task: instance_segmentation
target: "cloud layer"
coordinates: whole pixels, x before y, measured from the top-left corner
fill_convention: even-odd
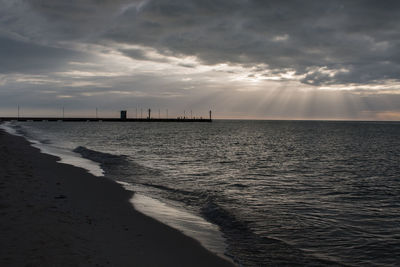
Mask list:
[[[227,0],[206,1],[202,0],[104,1],[52,1],[31,1],[31,8],[52,25],[48,31],[61,40],[87,40],[93,42],[100,42],[106,40],[147,46],[155,48],[161,52],[196,56],[206,64],[227,63],[255,65],[264,63],[269,68],[277,71],[290,68],[300,75],[305,75],[302,82],[312,84],[337,83],[365,83],[387,79],[399,79],[399,60],[400,22],[398,16],[400,5],[397,1],[267,1]],[[323,67],[330,73],[318,71]]]
[[[229,95],[233,91],[225,88],[219,80],[225,77],[226,87],[232,87],[232,83],[242,82],[240,90],[244,87],[249,91],[253,88],[261,89],[270,86],[277,88],[288,82],[298,82],[293,88],[308,88],[314,90],[321,88],[350,88],[355,97],[364,97],[381,92],[375,87],[382,85],[382,95],[389,95],[385,86],[390,86],[390,95],[399,93],[400,73],[400,21],[399,17],[400,5],[398,1],[358,0],[351,1],[339,0],[318,1],[304,0],[300,1],[224,0],[83,0],[64,1],[43,0],[0,0],[2,7],[0,14],[0,56],[2,61],[0,72],[4,74],[48,75],[48,80],[63,82],[65,91],[67,81],[78,86],[77,79],[84,88],[89,86],[114,91],[129,91],[136,95],[156,94],[163,95],[195,95],[199,93],[182,93],[185,88],[204,88],[204,96],[219,90]],[[96,72],[90,77],[64,76],[59,73]],[[97,74],[105,72],[111,73],[108,78]],[[270,81],[281,81],[280,85],[271,85]],[[128,89],[128,83],[139,85]],[[170,72],[167,78],[165,73],[169,68]]]

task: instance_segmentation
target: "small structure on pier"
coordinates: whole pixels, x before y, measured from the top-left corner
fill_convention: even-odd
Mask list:
[[[127,118],[127,111],[125,110],[121,110],[120,113],[120,119],[122,120],[126,120]]]

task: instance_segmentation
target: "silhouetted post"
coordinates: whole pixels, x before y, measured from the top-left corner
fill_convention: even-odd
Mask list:
[[[152,118],[151,117],[151,109],[149,107],[148,112],[148,119]]]
[[[209,118],[211,122],[212,119],[212,111],[210,109],[209,114]]]
[[[186,116],[186,114],[185,109],[184,111],[184,120]]]

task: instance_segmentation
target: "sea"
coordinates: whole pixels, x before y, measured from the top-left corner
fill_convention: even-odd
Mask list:
[[[290,121],[215,120],[211,123],[183,122],[11,122],[2,125],[11,132],[24,136],[45,153],[59,156],[61,162],[84,168],[95,175],[111,178],[133,192],[132,205],[138,210],[198,240],[203,246],[217,254],[230,259],[240,266],[400,266],[400,122]]]

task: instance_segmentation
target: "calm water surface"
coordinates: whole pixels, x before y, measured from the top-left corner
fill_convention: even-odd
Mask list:
[[[135,191],[173,206],[179,206],[219,227],[227,243],[226,253],[242,266],[287,265],[338,265],[361,266],[369,265],[396,266],[400,263],[400,123],[355,122],[245,121],[216,121],[212,123],[66,123],[55,122],[17,123],[18,130],[31,138],[54,147],[72,150],[89,159],[100,163],[107,176],[135,186]]]

